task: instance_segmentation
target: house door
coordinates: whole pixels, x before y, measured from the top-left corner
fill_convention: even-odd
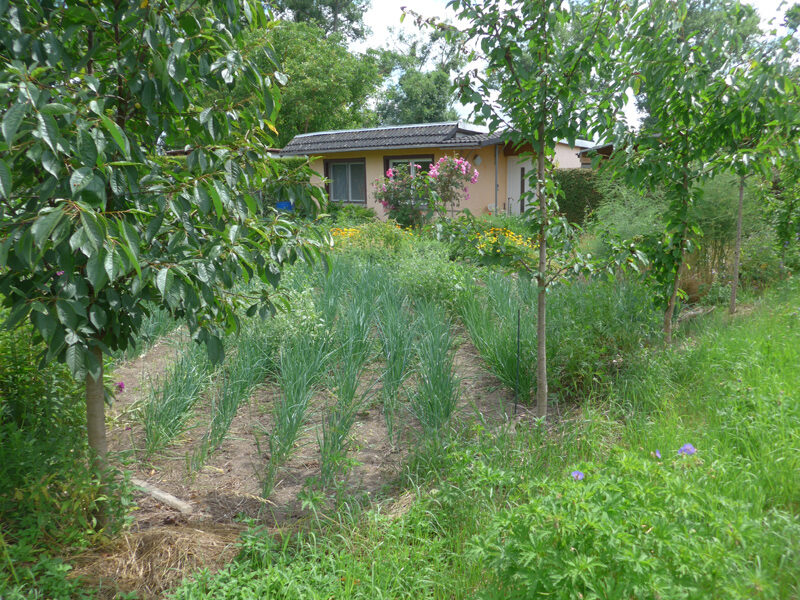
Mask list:
[[[520,185],[519,208],[519,214],[522,215],[525,210],[525,201],[524,197],[525,191],[525,184],[526,180],[525,175],[525,167],[521,167],[520,172]]]

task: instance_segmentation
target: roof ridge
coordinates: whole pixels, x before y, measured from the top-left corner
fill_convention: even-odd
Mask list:
[[[453,126],[455,131],[462,129],[469,131],[475,131],[476,134],[481,132],[469,129],[467,128],[476,126],[464,124],[460,121],[444,121],[446,122],[424,123],[396,125],[391,125],[368,128],[360,128],[322,131],[305,133],[295,135],[293,139],[328,134],[355,132],[380,131],[380,130],[413,128],[442,126]]]

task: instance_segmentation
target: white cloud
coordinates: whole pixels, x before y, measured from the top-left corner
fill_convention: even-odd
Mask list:
[[[372,5],[364,16],[365,23],[372,32],[365,40],[351,44],[351,50],[362,52],[368,48],[374,48],[383,47],[390,43],[392,38],[390,29],[402,30],[410,33],[419,31],[413,19],[408,15],[401,24],[402,6],[426,18],[433,17],[444,20],[455,21],[455,12],[447,7],[447,0],[399,0],[399,2],[389,2],[385,0],[373,0]]]

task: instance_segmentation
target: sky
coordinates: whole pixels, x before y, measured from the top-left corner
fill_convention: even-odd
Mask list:
[[[455,21],[455,12],[447,7],[447,0],[402,0],[398,2],[391,2],[387,0],[372,0],[371,8],[365,13],[364,21],[372,33],[366,40],[352,46],[354,51],[362,51],[366,49],[386,46],[392,38],[391,28],[413,32],[417,30],[414,20],[408,17],[401,24],[402,6],[425,17],[433,17]],[[799,0],[744,0],[744,3],[752,5],[758,12],[762,22],[762,28],[766,30],[779,26],[785,10]],[[626,115],[630,121],[638,120],[638,115],[632,103],[626,109]],[[468,120],[470,111],[460,105],[455,105],[461,119]]]

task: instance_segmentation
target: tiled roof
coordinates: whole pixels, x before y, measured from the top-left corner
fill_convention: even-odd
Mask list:
[[[416,148],[425,147],[475,148],[499,142],[501,136],[484,132],[475,127],[456,122],[395,126],[353,130],[331,131],[296,135],[281,152],[282,155],[308,155],[367,150]]]

